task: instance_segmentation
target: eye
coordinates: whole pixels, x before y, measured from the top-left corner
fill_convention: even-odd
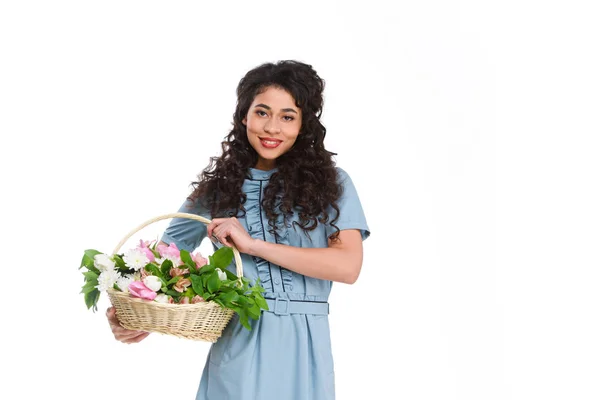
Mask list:
[[[294,120],[294,117],[290,116],[284,116],[284,118],[290,118],[288,119],[286,120],[290,122]]]
[[[260,116],[264,116],[268,114],[264,111],[262,110],[258,110],[257,109],[256,114]]]

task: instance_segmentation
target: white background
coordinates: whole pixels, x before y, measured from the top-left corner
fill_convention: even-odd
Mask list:
[[[355,285],[335,284],[331,299],[331,324],[338,399],[478,400],[515,399],[598,399],[600,395],[599,286],[600,190],[598,13],[590,1],[422,1],[172,2],[121,1],[4,1],[0,7],[0,89],[2,269],[2,369],[0,390],[2,399],[56,398],[69,399],[194,398],[209,345],[155,334],[139,345],[125,345],[114,341],[104,315],[108,299],[101,298],[99,314],[88,311],[79,292],[83,280],[77,268],[86,247],[109,252],[128,231],[149,218],[176,210],[189,192],[189,184],[219,150],[219,142],[230,130],[238,80],[250,69],[268,60],[295,59],[311,64],[326,81],[324,123],[328,129],[326,144],[356,184],[373,234],[364,244],[363,272]],[[155,238],[165,226],[156,223],[137,238]]]

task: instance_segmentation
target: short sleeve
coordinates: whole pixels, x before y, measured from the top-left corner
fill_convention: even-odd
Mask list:
[[[179,249],[184,249],[191,252],[199,246],[202,241],[207,235],[207,227],[203,222],[185,218],[173,218],[162,236],[161,240],[168,244],[175,243]],[[200,206],[198,201],[194,202],[186,200],[179,209],[178,212],[195,214],[210,219],[210,213],[205,208]]]
[[[353,229],[359,229],[363,241],[370,236],[370,232],[362,206],[356,189],[349,175],[342,169],[338,167],[338,179],[341,183],[342,187],[342,194],[337,203],[339,208],[339,217],[335,224],[340,230]],[[326,227],[327,238],[335,233],[336,229],[328,223]],[[330,207],[329,215],[331,220],[335,217],[336,213],[334,209]]]

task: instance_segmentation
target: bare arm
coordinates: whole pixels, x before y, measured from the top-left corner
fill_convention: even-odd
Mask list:
[[[309,277],[351,284],[355,283],[360,273],[363,259],[363,249],[361,233],[356,229],[349,229],[340,231],[338,241],[333,242],[329,239],[327,248],[303,248],[269,242],[252,238],[236,218],[216,218],[208,225],[207,230],[208,237],[214,236],[226,246],[235,246],[240,252],[259,257],[287,269]]]
[[[308,276],[320,279],[329,280],[350,284],[356,283],[362,266],[363,256],[362,238],[359,231],[354,229],[340,231],[338,242],[329,241],[329,248],[302,248],[268,242],[260,240],[255,240],[254,244],[249,250],[249,254],[260,257],[289,270]]]

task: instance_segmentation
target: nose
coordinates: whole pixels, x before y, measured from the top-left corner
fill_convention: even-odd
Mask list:
[[[281,129],[277,122],[273,120],[269,120],[265,122],[264,128],[265,132],[272,134],[277,134],[281,132]]]

